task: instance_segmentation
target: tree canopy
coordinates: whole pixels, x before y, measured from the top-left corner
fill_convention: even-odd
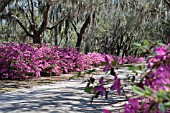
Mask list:
[[[130,48],[133,48],[133,42],[140,42],[146,40],[153,42],[153,40],[158,41],[165,43],[169,42],[168,36],[170,35],[169,26],[169,11],[170,1],[166,0],[124,0],[69,0],[5,0],[1,0],[0,12],[0,35],[2,40],[9,41],[36,43],[49,43],[63,47],[75,47],[80,50],[86,52],[93,51],[104,52],[118,55],[123,54],[123,55],[134,54],[134,51],[129,51]]]

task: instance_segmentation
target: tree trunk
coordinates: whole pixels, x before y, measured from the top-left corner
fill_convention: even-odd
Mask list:
[[[55,46],[58,46],[58,38],[57,35],[58,37],[57,27],[57,25],[54,29],[54,36]]]
[[[83,38],[83,34],[84,34],[86,29],[88,26],[89,24],[90,26],[90,14],[87,19],[85,21],[83,25],[80,30],[80,34],[77,30],[77,28],[73,22],[72,23],[74,29],[77,35],[77,40],[76,47],[79,52],[80,50],[81,42]]]
[[[89,44],[90,43],[86,43],[85,51],[85,55],[86,54],[90,51]]]
[[[120,54],[121,47],[117,44],[117,50],[116,55],[119,56]]]
[[[36,36],[36,34],[33,38],[33,43],[36,44],[41,44],[41,37],[40,36]]]
[[[77,50],[80,51],[80,48],[83,36],[82,34],[78,34],[78,36],[76,46]]]

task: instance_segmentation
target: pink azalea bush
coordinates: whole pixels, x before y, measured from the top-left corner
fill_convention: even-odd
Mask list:
[[[148,70],[148,72],[143,83],[143,87],[139,88],[136,88],[139,90],[134,90],[137,94],[141,96],[141,98],[129,99],[129,100],[128,104],[125,104],[124,107],[124,113],[134,113],[138,112],[145,113],[162,113],[167,112],[165,113],[170,113],[170,71],[170,47],[161,46],[156,48],[155,50],[156,52],[155,56],[148,60],[147,64]],[[131,102],[132,100],[136,102]],[[155,105],[153,106],[151,108],[151,105]],[[140,101],[140,105],[139,103]]]
[[[84,62],[84,58],[83,54],[74,49],[65,48],[51,47],[48,45],[33,45],[33,46],[26,44],[25,44],[4,43],[0,46],[0,78],[3,79],[25,79],[29,77],[39,77],[43,72],[47,74],[54,73],[57,75],[59,75],[63,73],[67,73],[75,71],[80,71],[84,69]]]
[[[103,55],[96,52],[92,52],[94,53],[88,53],[84,56],[85,66],[88,70],[89,69],[93,67],[94,66],[99,66],[100,65],[102,61],[104,61]]]
[[[3,79],[18,79],[22,78],[23,79],[28,77],[28,75],[33,76],[40,76],[40,73],[41,69],[37,66],[39,63],[39,61],[37,59],[36,50],[30,46],[26,44],[20,44],[8,43],[3,43],[0,47],[0,78]]]
[[[0,46],[0,79],[24,79],[32,77],[38,77],[44,74],[47,75],[59,75],[63,73],[67,73],[77,71],[81,71],[85,69],[91,69],[92,67],[96,67],[101,65],[102,64],[100,63],[105,61],[105,56],[107,56],[109,60],[109,61],[113,61],[116,57],[113,57],[112,55],[100,54],[96,52],[92,53],[89,53],[85,55],[80,52],[79,52],[74,48],[60,48],[55,46],[45,45],[36,45],[24,44],[6,43],[2,43]],[[131,62],[137,62],[138,59],[135,58],[131,56],[127,56],[129,57],[120,58],[122,57],[117,57],[119,59],[119,63],[121,64]]]
[[[132,56],[129,56],[125,57],[121,58],[123,57],[117,57],[119,61],[119,64],[123,64],[136,63],[140,63],[144,61],[146,59],[144,57],[136,58]]]
[[[102,54],[95,52],[91,53],[89,53],[84,56],[85,61],[84,59],[87,69],[88,69],[92,67],[95,67],[101,65],[101,62],[106,62],[105,57],[107,57],[109,63],[112,63],[110,62],[114,61],[114,59],[118,59],[118,64],[122,64],[135,63],[140,63],[144,61],[145,59],[144,57],[136,58],[132,56],[123,57],[119,56],[114,56],[107,54]],[[89,66],[91,67],[88,67]]]
[[[76,71],[80,71],[84,69],[84,57],[82,53],[77,51],[76,49],[72,48],[73,49],[65,48],[61,48],[63,49],[59,49],[59,55],[61,59],[60,61],[60,65],[59,65],[61,69],[62,73],[66,73]]]

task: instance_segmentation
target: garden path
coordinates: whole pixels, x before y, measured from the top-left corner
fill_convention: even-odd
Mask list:
[[[0,113],[102,113],[102,109],[105,108],[111,110],[115,113],[120,109],[121,109],[124,102],[118,102],[125,99],[125,95],[119,96],[118,97],[117,92],[110,92],[114,95],[110,95],[108,100],[102,99],[104,98],[94,99],[92,106],[89,101],[89,100],[92,95],[85,93],[83,89],[86,85],[86,83],[82,83],[86,78],[82,79],[78,79],[58,82],[54,84],[38,86],[35,86],[31,88],[25,89],[21,89],[14,91],[10,92],[2,93],[0,99]],[[117,73],[119,73],[119,77],[122,79],[126,78],[126,74],[131,74],[131,72],[124,68],[117,70]],[[98,79],[102,76],[103,76],[108,79],[113,79],[114,77],[110,75],[107,75],[103,72],[100,73],[96,75],[92,75],[97,79]],[[124,91],[129,92],[128,88]]]

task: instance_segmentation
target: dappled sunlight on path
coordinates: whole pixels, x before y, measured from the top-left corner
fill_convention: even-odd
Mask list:
[[[83,112],[91,113],[89,112],[97,113],[101,112],[100,107],[96,105],[91,105],[89,102],[90,96],[83,92],[83,87],[85,87],[85,84],[81,84],[81,81],[76,81],[72,80],[74,81],[62,82],[47,86],[39,86],[28,89],[19,90],[14,92],[2,94],[0,100],[0,112],[2,113],[6,113],[11,112],[9,113],[26,112],[30,112],[35,113],[33,112],[48,113],[74,113],[85,113]]]
[[[120,102],[125,100],[125,96],[124,95],[120,96],[119,97],[115,91],[109,93],[113,93],[110,95],[108,101],[103,98],[96,99],[95,97],[93,104],[92,105],[89,101],[92,95],[88,94],[84,92],[84,88],[86,85],[86,83],[81,84],[85,79],[85,78],[81,80],[75,80],[63,81],[53,84],[39,86],[35,86],[31,88],[25,89],[21,89],[11,92],[2,93],[0,99],[0,113],[35,113],[33,112],[40,113],[102,113],[102,109],[105,108],[110,109],[113,111],[118,112],[118,110],[123,107],[122,106],[124,102]],[[104,74],[106,73],[102,72],[99,74],[93,76],[98,80],[101,76],[105,76],[103,77],[109,79],[114,79],[114,77],[110,75],[106,75]],[[127,74],[127,73],[131,73],[123,70],[119,70],[118,73],[122,73],[122,71]],[[121,74],[120,78],[124,79],[125,75],[126,74]]]

